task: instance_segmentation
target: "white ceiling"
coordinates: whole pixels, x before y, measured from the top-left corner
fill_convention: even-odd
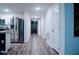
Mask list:
[[[32,15],[40,15],[45,14],[45,13],[49,8],[52,4],[53,3],[0,3],[0,12],[5,12],[2,10],[6,8],[10,10],[10,12],[22,12],[26,11],[30,13]],[[40,11],[36,11],[35,8],[36,7],[38,6],[42,9]]]

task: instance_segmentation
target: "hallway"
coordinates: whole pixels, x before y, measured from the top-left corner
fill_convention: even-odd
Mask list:
[[[57,52],[53,49],[49,48],[42,38],[41,38],[36,34],[32,34],[28,43],[14,43],[12,44],[10,49],[9,49],[7,54],[10,55],[57,55]]]
[[[5,35],[6,33],[6,38],[4,39],[5,43],[3,41],[3,39],[1,39],[1,43],[3,46],[3,42],[4,44],[3,48],[4,47],[7,47],[4,49],[4,53],[7,53],[9,55],[51,55],[64,54],[64,37],[65,39],[64,34],[64,25],[62,24],[65,24],[63,19],[65,18],[60,17],[60,20],[59,17],[60,8],[63,8],[59,6],[61,5],[62,7],[63,5],[56,3],[55,4],[49,3],[43,4],[45,3],[32,3],[26,4],[28,3],[20,4],[15,3],[13,4],[0,4],[0,8],[2,7],[3,10],[5,7],[5,6],[10,7],[6,9],[8,9],[8,13],[5,12],[7,11],[1,10],[0,18],[1,16],[1,22],[2,20],[6,21],[4,23],[4,25],[1,25],[5,30],[1,31],[2,32],[4,33]],[[3,53],[3,50],[1,50],[0,49],[1,53]],[[6,27],[4,26],[5,24],[6,26]],[[4,32],[3,31],[5,31],[5,33]],[[64,11],[63,12],[64,14]],[[31,34],[32,33],[34,34]],[[36,33],[38,34],[35,34]]]
[[[79,19],[78,21],[79,17],[79,11],[75,9],[79,9],[79,4],[71,3],[73,4],[56,3],[10,3],[12,4],[7,3],[3,3],[1,4],[0,5],[0,55],[7,55],[5,54],[10,55],[59,55],[57,54],[62,55],[79,55],[79,37],[78,39],[79,33]],[[32,33],[34,34],[31,34]],[[36,33],[38,34],[35,34]]]

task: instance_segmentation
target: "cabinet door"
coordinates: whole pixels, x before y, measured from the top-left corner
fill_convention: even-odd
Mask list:
[[[5,37],[6,39],[5,33],[0,33],[0,51],[4,51],[5,49]]]

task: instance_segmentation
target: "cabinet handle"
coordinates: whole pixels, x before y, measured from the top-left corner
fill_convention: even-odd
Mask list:
[[[1,40],[1,43],[4,44],[4,40]]]

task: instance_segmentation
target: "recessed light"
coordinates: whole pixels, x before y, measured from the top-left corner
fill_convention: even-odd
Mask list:
[[[9,12],[9,9],[4,9],[4,12]]]
[[[34,8],[38,11],[42,9],[39,7]]]

